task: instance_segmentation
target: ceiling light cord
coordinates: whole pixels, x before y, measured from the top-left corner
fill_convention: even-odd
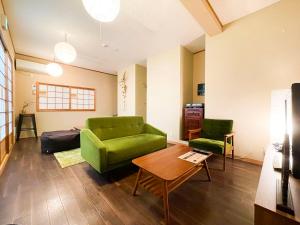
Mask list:
[[[69,43],[69,34],[66,32],[65,31],[64,37],[64,41],[67,43]]]
[[[100,43],[102,43],[103,39],[102,28],[102,24],[103,23],[99,22],[99,30],[100,34],[99,32],[100,38]]]

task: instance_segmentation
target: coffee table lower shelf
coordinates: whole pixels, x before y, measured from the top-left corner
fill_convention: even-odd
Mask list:
[[[206,161],[203,161],[202,163],[192,168],[181,176],[176,179],[171,181],[162,179],[141,168],[139,168],[138,174],[136,180],[136,181],[132,194],[135,195],[139,185],[151,193],[159,197],[163,197],[164,207],[164,212],[165,216],[166,224],[169,224],[169,211],[168,194],[174,190],[187,180],[198,172],[204,167],[207,173],[208,179],[210,182],[211,180],[210,174],[209,172]]]

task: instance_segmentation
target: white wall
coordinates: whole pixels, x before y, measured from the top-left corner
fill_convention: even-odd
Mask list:
[[[45,131],[49,131],[66,129],[70,129],[75,126],[79,127],[83,127],[87,118],[92,117],[111,116],[117,112],[117,77],[113,75],[109,75],[93,71],[65,65],[63,66],[64,74],[60,77],[52,77],[47,75],[37,74],[19,71],[16,71],[16,116],[21,112],[24,102],[32,102],[28,110],[28,113],[36,113],[38,135]],[[41,82],[74,86],[96,88],[96,112],[36,112],[36,103],[35,105],[36,96],[32,94],[32,85],[36,83],[36,81]],[[45,63],[45,61],[30,57],[24,57],[17,54],[16,58],[28,59],[36,62]],[[32,132],[22,132],[22,137],[32,136]]]
[[[226,26],[224,32],[213,37],[206,37],[206,62],[205,66],[206,92],[205,100],[206,104],[206,117],[213,118],[226,118],[234,120],[234,128],[236,135],[236,154],[259,160],[263,159],[263,153],[270,140],[270,120],[271,94],[273,90],[290,88],[292,82],[300,82],[300,28],[299,24],[300,18],[300,1],[296,0],[283,0],[273,5]]]
[[[124,69],[118,71],[118,116],[142,116],[146,122],[146,90],[147,82],[146,78],[147,74],[147,70],[145,67],[135,64],[133,64]],[[126,75],[126,80],[127,92],[125,100],[125,105],[124,102],[124,98],[122,94],[122,91],[120,82],[123,77],[124,72]]]
[[[179,124],[180,118],[180,111],[181,107],[180,102],[181,95],[180,94],[180,85],[181,80],[180,73],[180,45],[170,50],[158,55],[151,57],[147,59],[147,122],[155,126],[162,130],[168,134],[168,139],[179,139],[180,133],[180,128]]]
[[[119,71],[118,72],[117,96],[118,100],[118,116],[134,116],[135,114],[135,108],[136,106],[135,101],[136,91],[135,84],[136,80],[135,71],[135,64],[131,65],[126,68]],[[122,94],[121,86],[120,82],[123,77],[123,76],[125,72],[127,90],[126,92],[125,103]]]
[[[187,50],[180,46],[177,46],[172,49],[151,57],[147,59],[147,121],[151,124],[159,128],[168,134],[168,140],[179,140],[181,137],[181,127],[182,109],[184,102],[192,102],[192,61],[192,55]]]

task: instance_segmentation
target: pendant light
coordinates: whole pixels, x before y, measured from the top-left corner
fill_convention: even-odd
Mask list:
[[[60,60],[64,63],[70,63],[74,61],[77,55],[77,53],[75,49],[72,45],[68,43],[67,36],[67,34],[65,34],[65,40],[64,42],[60,42],[55,45],[54,50],[54,51],[56,58]]]
[[[61,66],[58,64],[54,62],[52,63],[50,63],[46,65],[46,69],[48,74],[51,76],[55,77],[59,77],[63,74],[63,70]]]
[[[120,0],[82,0],[84,7],[90,16],[95,19],[101,22],[110,22],[114,20],[117,16],[120,10]]]

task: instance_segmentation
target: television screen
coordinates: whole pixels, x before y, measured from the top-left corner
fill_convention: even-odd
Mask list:
[[[299,179],[300,177],[300,83],[296,83],[292,84],[292,124],[293,128],[292,137],[292,159],[293,157],[292,173],[294,177]]]

